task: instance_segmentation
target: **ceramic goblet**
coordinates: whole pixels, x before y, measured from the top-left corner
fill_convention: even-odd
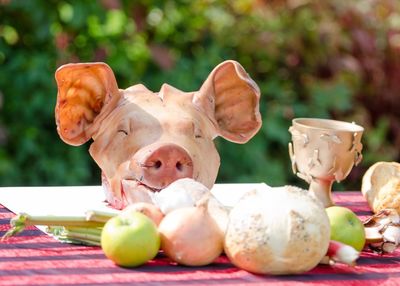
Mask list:
[[[311,118],[297,118],[292,120],[292,126],[288,129],[292,136],[292,142],[289,143],[289,153],[292,165],[293,172],[299,177],[309,183],[309,191],[312,193],[327,207],[334,205],[331,195],[332,185],[334,181],[339,182],[346,178],[354,166],[358,164],[362,159],[361,149],[362,150],[361,138],[364,130],[365,129],[357,124],[334,120]]]

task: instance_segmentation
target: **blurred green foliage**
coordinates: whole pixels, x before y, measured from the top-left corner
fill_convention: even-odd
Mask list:
[[[116,0],[91,1],[19,0],[0,0],[0,185],[63,185],[100,183],[100,172],[87,152],[88,146],[72,147],[65,144],[58,138],[54,121],[54,107],[57,93],[53,74],[60,65],[70,62],[103,61],[109,64],[115,72],[120,87],[124,88],[140,82],[157,92],[164,81],[184,91],[197,90],[215,65],[226,59],[237,59],[261,88],[262,96],[260,106],[263,117],[263,128],[248,144],[238,145],[217,138],[222,163],[218,179],[221,182],[254,182],[263,181],[273,185],[293,183],[302,184],[291,172],[287,146],[290,140],[288,129],[294,117],[316,117],[355,121],[365,127],[363,161],[338,188],[359,188],[361,175],[372,163],[382,160],[399,160],[400,132],[400,2],[396,0],[320,1],[295,0],[281,1],[239,0],[160,1],[142,0],[138,1]]]

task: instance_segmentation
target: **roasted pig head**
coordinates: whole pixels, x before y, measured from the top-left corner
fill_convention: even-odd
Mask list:
[[[89,152],[102,171],[102,181],[108,202],[114,207],[120,209],[131,203],[140,201],[151,202],[151,193],[161,190],[177,179],[188,177],[196,180],[211,188],[215,181],[220,163],[220,158],[213,142],[214,137],[219,136],[236,143],[246,143],[261,127],[261,117],[259,111],[259,89],[240,64],[234,61],[225,61],[214,69],[197,92],[184,92],[164,83],[159,92],[152,92],[139,83],[124,90],[118,88],[115,77],[109,66],[103,63],[88,63],[68,64],[60,67],[55,74],[58,87],[58,93],[55,113],[58,133],[64,142],[77,146],[93,139]]]

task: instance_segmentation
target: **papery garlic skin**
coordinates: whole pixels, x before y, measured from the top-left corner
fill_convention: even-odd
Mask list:
[[[191,207],[195,206],[196,202],[202,198],[202,197],[207,194],[211,192],[207,187],[200,183],[192,179],[188,178],[183,178],[185,179],[180,179],[172,183],[167,187],[159,192],[152,193],[152,199],[154,204],[159,207],[163,214],[167,214],[172,211],[181,208],[187,207]]]

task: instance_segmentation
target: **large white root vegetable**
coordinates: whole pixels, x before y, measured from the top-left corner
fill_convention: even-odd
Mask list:
[[[202,200],[198,206],[182,208],[175,210],[167,214],[161,222],[158,229],[161,236],[161,248],[170,259],[180,264],[190,266],[200,266],[212,263],[223,251],[223,234],[216,223],[207,211],[207,200]]]
[[[228,226],[225,238],[225,252],[233,264],[247,271],[263,274],[295,274],[307,271],[316,266],[327,253],[330,237],[330,226],[328,217],[322,204],[305,190],[290,186],[271,188],[259,186],[260,188],[247,193],[230,212]]]

